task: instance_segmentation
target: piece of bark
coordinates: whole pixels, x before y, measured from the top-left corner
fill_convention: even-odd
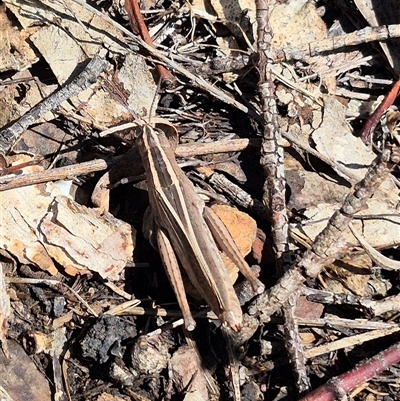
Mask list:
[[[1,351],[0,354],[0,386],[5,389],[13,401],[25,400],[36,401],[51,401],[52,399],[49,384],[46,377],[40,372],[31,358],[27,355],[22,347],[13,340],[8,341],[9,359],[7,359]]]
[[[195,350],[189,346],[182,346],[173,354],[169,363],[169,375],[177,389],[180,393],[184,391],[188,393],[195,393],[199,400],[208,400],[209,398],[207,387],[207,381],[204,375],[202,364]]]
[[[6,339],[8,324],[8,319],[11,314],[10,298],[7,291],[4,273],[3,264],[0,260],[0,338],[1,346],[6,357],[9,357],[9,354],[7,346],[7,339]]]
[[[3,227],[8,227],[0,233],[0,246],[18,258],[21,263],[34,265],[54,275],[58,272],[52,259],[55,258],[70,274],[83,273],[93,270],[98,272],[101,276],[115,278],[132,257],[135,233],[130,225],[115,218],[110,214],[97,211],[77,204],[69,198],[63,196],[57,186],[52,183],[48,183],[19,188],[3,192],[0,209],[3,219]],[[31,166],[28,170],[38,172],[42,170],[37,166]]]

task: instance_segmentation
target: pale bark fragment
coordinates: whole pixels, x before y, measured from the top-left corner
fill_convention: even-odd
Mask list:
[[[6,284],[5,279],[3,268],[3,264],[4,263],[0,262],[0,342],[3,352],[8,359],[10,357],[7,346],[7,339],[8,319],[12,313],[11,308],[10,298],[7,292]]]

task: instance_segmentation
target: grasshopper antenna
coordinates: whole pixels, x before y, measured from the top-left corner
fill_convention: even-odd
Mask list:
[[[163,81],[161,75],[158,81],[156,89],[151,105],[149,113],[148,121],[150,125],[151,123],[151,119],[153,115],[153,111],[155,110],[156,106],[156,100],[160,93],[161,87]]]

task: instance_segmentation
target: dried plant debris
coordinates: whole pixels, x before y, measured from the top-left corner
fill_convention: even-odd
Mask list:
[[[170,362],[170,375],[173,382],[179,392],[186,391],[187,393],[185,399],[190,400],[208,400],[209,398],[207,387],[207,380],[204,374],[203,368],[201,365],[201,361],[193,348],[189,346],[181,346],[172,356]]]
[[[0,8],[0,41],[1,45],[0,52],[1,56],[0,67],[0,72],[13,70],[18,71],[24,71],[33,65],[38,59],[33,50],[29,46],[26,41],[26,32],[14,30],[10,22],[6,13],[6,7],[3,3]]]
[[[104,278],[116,279],[121,271],[131,259],[134,246],[134,232],[131,226],[115,218],[110,214],[101,214],[84,206],[77,204],[71,199],[63,195],[59,188],[51,183],[20,188],[2,193],[1,212],[3,224],[10,227],[7,231],[3,230],[1,234],[1,246],[13,255],[18,258],[21,263],[30,263],[54,275],[58,272],[52,257],[71,275],[79,273],[97,272]],[[31,167],[30,170],[40,171],[40,167]]]
[[[8,358],[10,357],[7,344],[7,336],[8,320],[12,312],[11,308],[10,299],[9,294],[8,296],[5,280],[5,273],[3,269],[3,263],[0,262],[0,336],[1,346],[5,356]]]
[[[362,15],[372,27],[399,23],[400,14],[396,8],[394,8],[395,2],[391,1],[387,1],[375,6],[371,0],[355,0],[355,4]],[[395,39],[387,43],[380,43],[389,64],[397,75],[400,71],[400,54],[398,50],[399,39]]]
[[[0,355],[0,369],[1,373],[0,384],[3,392],[7,393],[11,400],[20,400],[24,399],[49,401],[52,400],[51,392],[49,384],[45,375],[38,370],[33,360],[28,356],[23,347],[13,340],[10,340],[8,346],[10,359],[3,356],[5,355]]]
[[[398,93],[399,53],[400,19],[396,3],[361,0],[355,2],[247,0],[137,1],[106,3],[71,0],[40,1],[4,0],[0,5],[0,325],[1,356],[0,398],[10,400],[106,401],[137,400],[313,400],[351,397],[355,400],[400,399],[394,363],[400,360],[398,349],[400,242],[399,128]],[[165,239],[153,249],[149,242],[148,193],[160,202],[156,222],[160,238],[170,217],[176,221],[175,245],[182,242],[182,224],[197,228],[203,219],[216,219],[211,212],[203,212],[203,198],[220,220],[213,233],[222,233],[228,244],[220,241],[222,280],[202,281],[200,291],[213,293],[210,306],[178,267],[169,271],[182,277],[179,295],[186,296],[196,327],[190,334],[184,329],[182,315],[162,264],[176,257]],[[162,118],[171,129],[178,166],[150,143],[142,145],[140,156],[135,144],[141,128],[149,126],[156,144],[167,130],[156,124]],[[190,244],[200,261],[206,251],[195,236]],[[240,271],[231,258],[240,254],[246,258]],[[184,210],[164,206],[176,197]],[[143,161],[152,175],[145,177]],[[226,328],[232,316],[239,321]],[[263,285],[253,288],[258,276]]]
[[[367,207],[357,215],[356,220],[352,223],[354,227],[358,232],[362,232],[364,237],[374,248],[381,249],[396,247],[400,244],[400,240],[398,226],[400,223],[400,217],[395,206],[383,198],[384,199],[376,199],[372,198],[367,203]],[[305,233],[312,242],[316,235],[320,232],[333,212],[338,209],[338,205],[330,205],[325,203],[321,203],[315,207],[309,207],[305,213],[306,221],[297,226],[300,232]],[[349,229],[344,233],[344,237],[350,248],[358,246],[358,242]],[[292,229],[296,230],[296,224],[294,224]]]
[[[136,113],[141,116],[147,116],[154,98],[156,85],[143,57],[126,52],[122,46],[123,42],[123,36],[119,30],[114,28],[101,17],[97,17],[80,5],[72,1],[68,2],[42,3],[35,5],[16,1],[7,4],[25,30],[29,30],[29,39],[49,65],[59,84],[63,84],[68,81],[81,63],[99,53],[105,43],[111,48],[115,48],[120,54],[127,57],[116,75],[104,77],[106,84],[111,85],[122,94],[125,103],[121,104],[109,94],[108,90],[85,90],[72,100],[74,107],[65,102],[61,106],[68,111],[73,111],[77,107],[84,104],[85,116],[96,124],[104,126],[112,125],[131,119],[131,113]],[[40,25],[44,21],[50,21],[62,18],[64,22],[62,28],[56,24],[50,24]],[[65,13],[70,16],[65,19]]]
[[[245,256],[249,254],[253,243],[254,243],[256,235],[256,222],[249,215],[227,205],[214,205],[212,208],[227,228],[235,241],[242,255]],[[229,273],[232,282],[235,283],[238,275],[238,267],[231,261],[227,255],[223,254],[222,256],[225,265]]]

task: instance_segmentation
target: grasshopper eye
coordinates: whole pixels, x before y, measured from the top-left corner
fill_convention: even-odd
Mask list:
[[[241,330],[242,326],[242,321],[241,316],[239,319],[233,311],[225,311],[221,313],[220,318],[220,319],[223,323],[225,325],[231,328],[232,330],[237,332]]]

